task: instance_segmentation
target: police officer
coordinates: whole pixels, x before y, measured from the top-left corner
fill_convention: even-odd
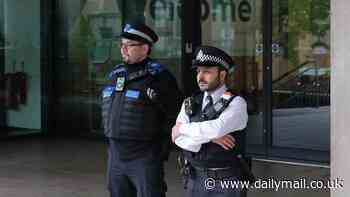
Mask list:
[[[102,96],[102,113],[104,122],[105,134],[109,141],[108,178],[108,188],[112,197],[125,197],[129,196],[146,197],[158,197],[164,195],[163,172],[163,161],[166,160],[169,152],[171,126],[174,124],[177,113],[181,105],[180,93],[175,79],[165,67],[148,57],[151,51],[153,44],[157,42],[158,38],[157,34],[150,28],[144,24],[126,24],[122,32],[120,44],[123,63],[116,66],[109,75],[110,83],[103,89]]]
[[[224,189],[220,187],[220,180],[240,180],[241,174],[241,169],[239,160],[237,156],[240,151],[240,146],[243,139],[243,130],[246,126],[248,118],[247,109],[247,105],[244,99],[228,89],[225,83],[229,74],[233,73],[234,63],[230,56],[223,51],[217,48],[209,46],[201,46],[196,49],[193,63],[197,70],[197,80],[200,92],[185,100],[177,119],[176,125],[172,128],[172,139],[176,145],[183,149],[185,160],[190,165],[189,177],[186,184],[187,188],[186,192],[188,197],[227,197],[240,196],[241,189]]]

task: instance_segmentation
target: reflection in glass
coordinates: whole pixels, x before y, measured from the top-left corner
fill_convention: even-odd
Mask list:
[[[262,54],[262,10],[262,1],[248,0],[223,2],[225,1],[202,1],[202,39],[203,44],[215,46],[224,50],[233,57],[237,68],[235,71],[231,85],[234,90],[244,96],[248,103],[249,121],[247,131],[247,151],[256,153],[264,151],[263,145],[263,134],[262,130],[263,126],[263,104]]]
[[[23,1],[19,0],[0,1],[0,33],[1,50],[0,86],[0,125],[6,128],[1,130],[1,132],[5,131],[9,135],[36,133],[41,132],[41,75],[40,32],[41,28],[40,19],[40,0]]]
[[[57,93],[56,117],[57,125],[62,127],[66,132],[81,132],[88,133],[92,131],[96,133],[102,133],[100,101],[101,88],[107,83],[107,76],[114,66],[121,63],[120,46],[120,41],[118,36],[121,32],[123,23],[134,22],[144,22],[153,28],[158,34],[160,38],[152,50],[151,57],[155,58],[164,65],[179,78],[180,74],[181,50],[181,21],[179,16],[180,0],[173,0],[159,1],[153,0],[149,1],[139,0],[89,0],[81,1],[59,0],[59,4],[60,20],[63,21],[57,29],[63,29],[57,42],[60,53],[56,54],[56,95]]]
[[[273,58],[272,73],[272,79],[263,79],[263,72],[263,58],[263,34],[262,13],[263,1],[244,0],[230,1],[203,1],[202,6],[202,36],[203,44],[213,45],[223,49],[231,54],[238,66],[233,81],[233,87],[245,97],[248,102],[249,120],[247,131],[247,152],[265,154],[266,146],[271,156],[294,157],[305,158],[305,152],[302,156],[279,154],[280,150],[296,151],[297,149],[306,150],[314,150],[327,153],[329,149],[329,126],[330,58],[329,13],[330,9],[328,0],[307,0],[303,1],[287,0],[274,0],[272,14],[273,18],[272,53]],[[264,109],[266,104],[263,99],[272,99],[273,106],[272,131],[264,131],[263,124]],[[263,98],[263,83],[272,83],[273,91],[268,93],[271,97]],[[266,144],[269,140],[264,141],[264,135],[272,133],[272,144]],[[267,121],[272,117],[264,117]]]
[[[321,151],[329,151],[330,113],[330,33],[329,7],[330,1],[326,0],[318,0],[298,1],[285,0],[281,1],[274,1],[274,19],[273,42],[279,44],[280,48],[279,52],[274,54],[273,59],[273,146],[305,149]]]

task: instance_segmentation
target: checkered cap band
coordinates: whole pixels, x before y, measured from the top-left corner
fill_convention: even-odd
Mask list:
[[[205,63],[209,62],[212,63],[221,65],[228,70],[230,70],[230,66],[229,63],[228,63],[224,60],[219,57],[207,54],[203,54],[205,53],[201,50],[200,50],[197,55],[196,58],[197,61]]]

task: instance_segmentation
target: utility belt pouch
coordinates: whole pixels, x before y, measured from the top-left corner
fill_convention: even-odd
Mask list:
[[[188,180],[191,174],[191,167],[188,161],[185,159],[183,154],[179,154],[178,159],[178,164],[180,169],[180,173],[182,176],[184,189],[187,189],[187,186]]]
[[[250,185],[251,184],[255,184],[253,183],[257,180],[252,172],[251,167],[252,169],[252,158],[250,157],[243,157],[243,155],[239,154],[238,153],[237,157],[242,174],[241,175],[241,180],[244,181],[248,181]]]

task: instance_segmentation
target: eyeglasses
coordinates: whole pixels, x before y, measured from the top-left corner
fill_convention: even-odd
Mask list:
[[[127,48],[135,47],[136,46],[141,46],[145,44],[143,43],[120,43],[120,48],[126,47]]]

